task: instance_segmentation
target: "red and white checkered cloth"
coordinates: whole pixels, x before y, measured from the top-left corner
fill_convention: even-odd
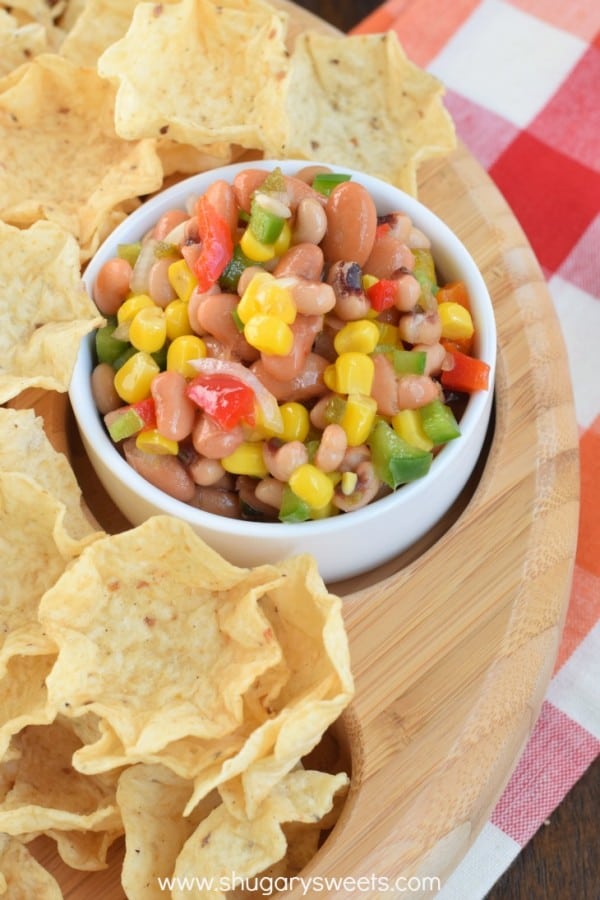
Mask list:
[[[580,528],[572,593],[557,665],[536,728],[499,803],[472,849],[444,886],[437,900],[477,900],[485,895],[600,752],[600,134],[600,3],[593,0],[458,0],[449,4],[434,0],[388,0],[354,31],[373,32],[395,29],[410,59],[438,76],[447,87],[446,104],[455,121],[459,136],[495,181],[520,222],[545,274],[566,341],[580,435],[581,495]]]

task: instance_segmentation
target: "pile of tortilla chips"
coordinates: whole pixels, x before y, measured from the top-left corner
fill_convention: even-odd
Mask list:
[[[159,878],[213,878],[214,889],[193,896],[226,896],[217,886],[250,878],[274,866],[290,877],[314,854],[350,782],[341,763],[325,772],[302,764],[351,700],[354,691],[340,599],[327,591],[310,556],[297,557],[277,565],[243,569],[230,565],[182,522],[163,515],[113,537],[94,529],[82,512],[80,490],[65,459],[52,448],[34,411],[0,408],[0,552],[3,574],[0,596],[0,880],[40,899],[61,896],[57,884],[27,851],[27,844],[40,834],[51,838],[65,864],[82,871],[104,869],[109,847],[124,835],[123,888],[128,898],[162,897]]]
[[[353,684],[339,599],[328,593],[308,556],[252,570],[232,567],[178,521],[162,516],[114,537],[97,530],[82,511],[79,487],[66,459],[51,447],[34,412],[0,408],[0,616],[0,895],[60,898],[57,882],[28,851],[29,842],[46,834],[67,866],[91,871],[105,867],[109,847],[124,836],[123,890],[136,900],[165,896],[157,881],[164,876],[224,878],[234,869],[239,880],[263,872],[294,874],[313,856],[348,787],[347,766],[310,764],[310,755],[353,696]],[[443,85],[408,61],[394,33],[346,37],[299,30],[278,4],[257,0],[13,0],[0,6],[0,404],[30,388],[67,391],[80,340],[103,321],[82,286],[81,271],[101,242],[147,195],[184,176],[254,156],[325,161],[366,171],[416,195],[418,164],[455,148],[455,129],[442,101]],[[224,896],[216,890],[194,896]]]

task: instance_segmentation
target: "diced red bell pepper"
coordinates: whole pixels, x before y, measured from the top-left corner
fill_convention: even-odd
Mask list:
[[[446,284],[439,288],[436,296],[438,303],[445,302],[454,302],[470,310],[470,300],[466,285],[463,281],[454,281]]]
[[[471,393],[480,390],[487,390],[489,386],[489,380],[490,366],[484,361],[455,350],[447,350],[447,354],[451,357],[453,365],[451,369],[443,370],[441,376],[441,383],[444,388],[459,392]]]
[[[233,252],[233,240],[228,223],[217,212],[204,195],[199,198],[196,207],[196,211],[201,248],[198,258],[194,261],[193,270],[198,282],[198,287],[201,292],[207,291],[219,278],[232,258]]]
[[[375,241],[383,237],[388,234],[391,229],[389,222],[383,222],[376,226]]]
[[[114,442],[118,442],[137,433],[145,428],[156,428],[156,416],[154,400],[151,396],[145,399],[129,405],[123,406],[106,414],[104,420],[110,436]]]
[[[252,426],[255,421],[255,394],[251,387],[236,377],[228,374],[199,374],[189,384],[187,390],[188,397],[215,420],[223,429],[230,430],[243,420]]]
[[[397,285],[393,280],[385,279],[380,279],[368,288],[366,293],[372,307],[376,312],[381,312],[393,306],[395,303],[397,295]]]

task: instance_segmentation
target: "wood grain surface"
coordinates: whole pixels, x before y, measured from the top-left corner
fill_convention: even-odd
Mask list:
[[[423,875],[443,879],[455,867],[485,823],[512,770],[535,722],[553,668],[570,585],[578,516],[577,436],[562,338],[539,266],[519,225],[485,172],[461,145],[450,157],[430,162],[420,170],[420,197],[458,233],[478,263],[492,296],[498,327],[498,361],[494,426],[477,476],[445,522],[416,547],[391,563],[350,582],[331,586],[345,597],[344,609],[357,688],[355,701],[342,719],[340,736],[351,761],[352,787],[338,824],[304,874],[355,877]],[[93,514],[120,527],[78,445],[63,397],[37,397],[36,407],[43,412],[58,444],[65,441]],[[72,873],[58,862],[50,844],[37,844],[37,855],[56,872],[68,900],[122,900],[117,863],[104,873]],[[298,28],[317,21],[290,3]],[[302,897],[301,887],[285,896]]]

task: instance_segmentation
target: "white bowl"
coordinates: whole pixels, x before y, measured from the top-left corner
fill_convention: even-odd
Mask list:
[[[345,167],[340,169],[369,190],[380,214],[400,209],[430,238],[436,266],[446,281],[464,279],[469,292],[477,337],[476,354],[490,364],[490,390],[471,394],[460,422],[461,436],[443,447],[433,461],[428,475],[361,509],[327,519],[298,523],[265,523],[237,520],[208,513],[176,500],[151,485],[128,465],[107,435],[91,394],[90,375],[93,363],[93,335],[82,342],[70,387],[70,400],[86,452],[106,492],[134,526],[155,514],[170,514],[190,523],[205,541],[234,564],[248,566],[277,561],[300,553],[313,554],[325,581],[331,582],[357,575],[393,558],[419,540],[450,508],[468,482],[482,449],[491,411],[496,353],[496,330],[492,305],[484,280],[469,253],[449,227],[418,201],[386,183]],[[271,169],[278,164],[286,175],[296,173],[306,161],[264,161],[236,164],[185,179],[145,203],[116,228],[98,250],[85,271],[84,280],[89,291],[102,264],[116,253],[117,244],[137,241],[166,210],[183,205],[190,196],[200,194],[216,179],[232,180],[236,173],[249,166]]]

